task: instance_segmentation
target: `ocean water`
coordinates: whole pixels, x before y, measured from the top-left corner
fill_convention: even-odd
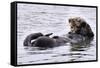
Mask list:
[[[44,5],[30,4],[21,4],[21,3],[17,5],[18,10],[17,11],[17,44],[17,63],[18,65],[27,64],[32,64],[47,63],[51,63],[66,62],[81,61],[96,60],[96,8],[81,7],[63,6]],[[51,48],[44,50],[39,50],[38,48],[34,47],[27,47],[23,46],[23,42],[27,35],[32,34],[30,33],[35,33],[40,32],[44,34],[51,33],[53,33],[53,35],[49,37],[51,37],[56,35],[61,36],[68,33],[70,30],[69,24],[68,23],[68,19],[71,17],[80,17],[84,18],[91,27],[95,35],[93,40],[89,43],[88,44],[84,43],[80,45],[72,45],[68,43],[62,46]]]

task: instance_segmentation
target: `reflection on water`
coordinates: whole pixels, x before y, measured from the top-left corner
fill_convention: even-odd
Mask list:
[[[92,39],[89,39],[82,42],[81,43],[71,44],[71,51],[85,51],[86,49],[90,49],[88,48],[92,46],[91,42],[93,41],[93,37]]]
[[[19,65],[24,64],[30,64],[47,63],[65,62],[79,61],[96,60],[96,9],[94,8],[79,7],[61,6],[40,5],[24,4],[18,4],[18,21],[17,25],[18,31],[17,29],[18,35],[17,33],[18,43],[17,41],[18,46],[17,49],[18,53],[17,57],[18,59],[18,63]],[[53,35],[51,37],[56,35],[61,36],[62,36],[69,32],[70,31],[68,22],[67,22],[69,17],[71,17],[72,16],[77,16],[85,18],[88,23],[91,27],[95,35],[93,39],[91,40],[86,40],[86,41],[75,44],[73,44],[67,43],[61,46],[52,48],[44,49],[45,48],[31,47],[25,47],[23,46],[23,42],[26,36],[32,33],[34,33],[41,32],[45,34],[49,33],[53,33]]]
[[[88,48],[92,46],[92,44],[90,44],[92,40],[85,40],[87,41],[76,44],[72,44],[71,47],[70,51],[73,52],[77,51],[80,52],[87,52],[88,49],[90,49]],[[72,59],[71,61],[77,60],[78,58],[82,58],[84,56],[93,56],[90,54],[78,53],[72,53],[72,57],[76,57],[76,59]]]

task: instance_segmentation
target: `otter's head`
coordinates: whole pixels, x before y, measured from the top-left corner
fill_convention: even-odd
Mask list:
[[[83,25],[81,24],[84,24],[84,27],[86,23],[85,20],[79,17],[72,17],[74,18],[69,18],[69,22],[70,26],[72,32],[76,32],[76,31],[80,30]]]

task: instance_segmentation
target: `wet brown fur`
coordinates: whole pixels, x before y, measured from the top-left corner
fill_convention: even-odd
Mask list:
[[[94,35],[90,26],[83,18],[77,17],[72,17],[74,18],[70,18],[69,21],[71,31],[68,33],[73,33],[80,34],[84,36],[93,37]]]

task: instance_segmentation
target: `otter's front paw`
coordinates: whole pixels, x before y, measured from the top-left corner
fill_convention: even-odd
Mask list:
[[[68,34],[72,34],[72,32],[68,32]]]
[[[73,37],[71,36],[67,36],[71,39],[73,39]]]

